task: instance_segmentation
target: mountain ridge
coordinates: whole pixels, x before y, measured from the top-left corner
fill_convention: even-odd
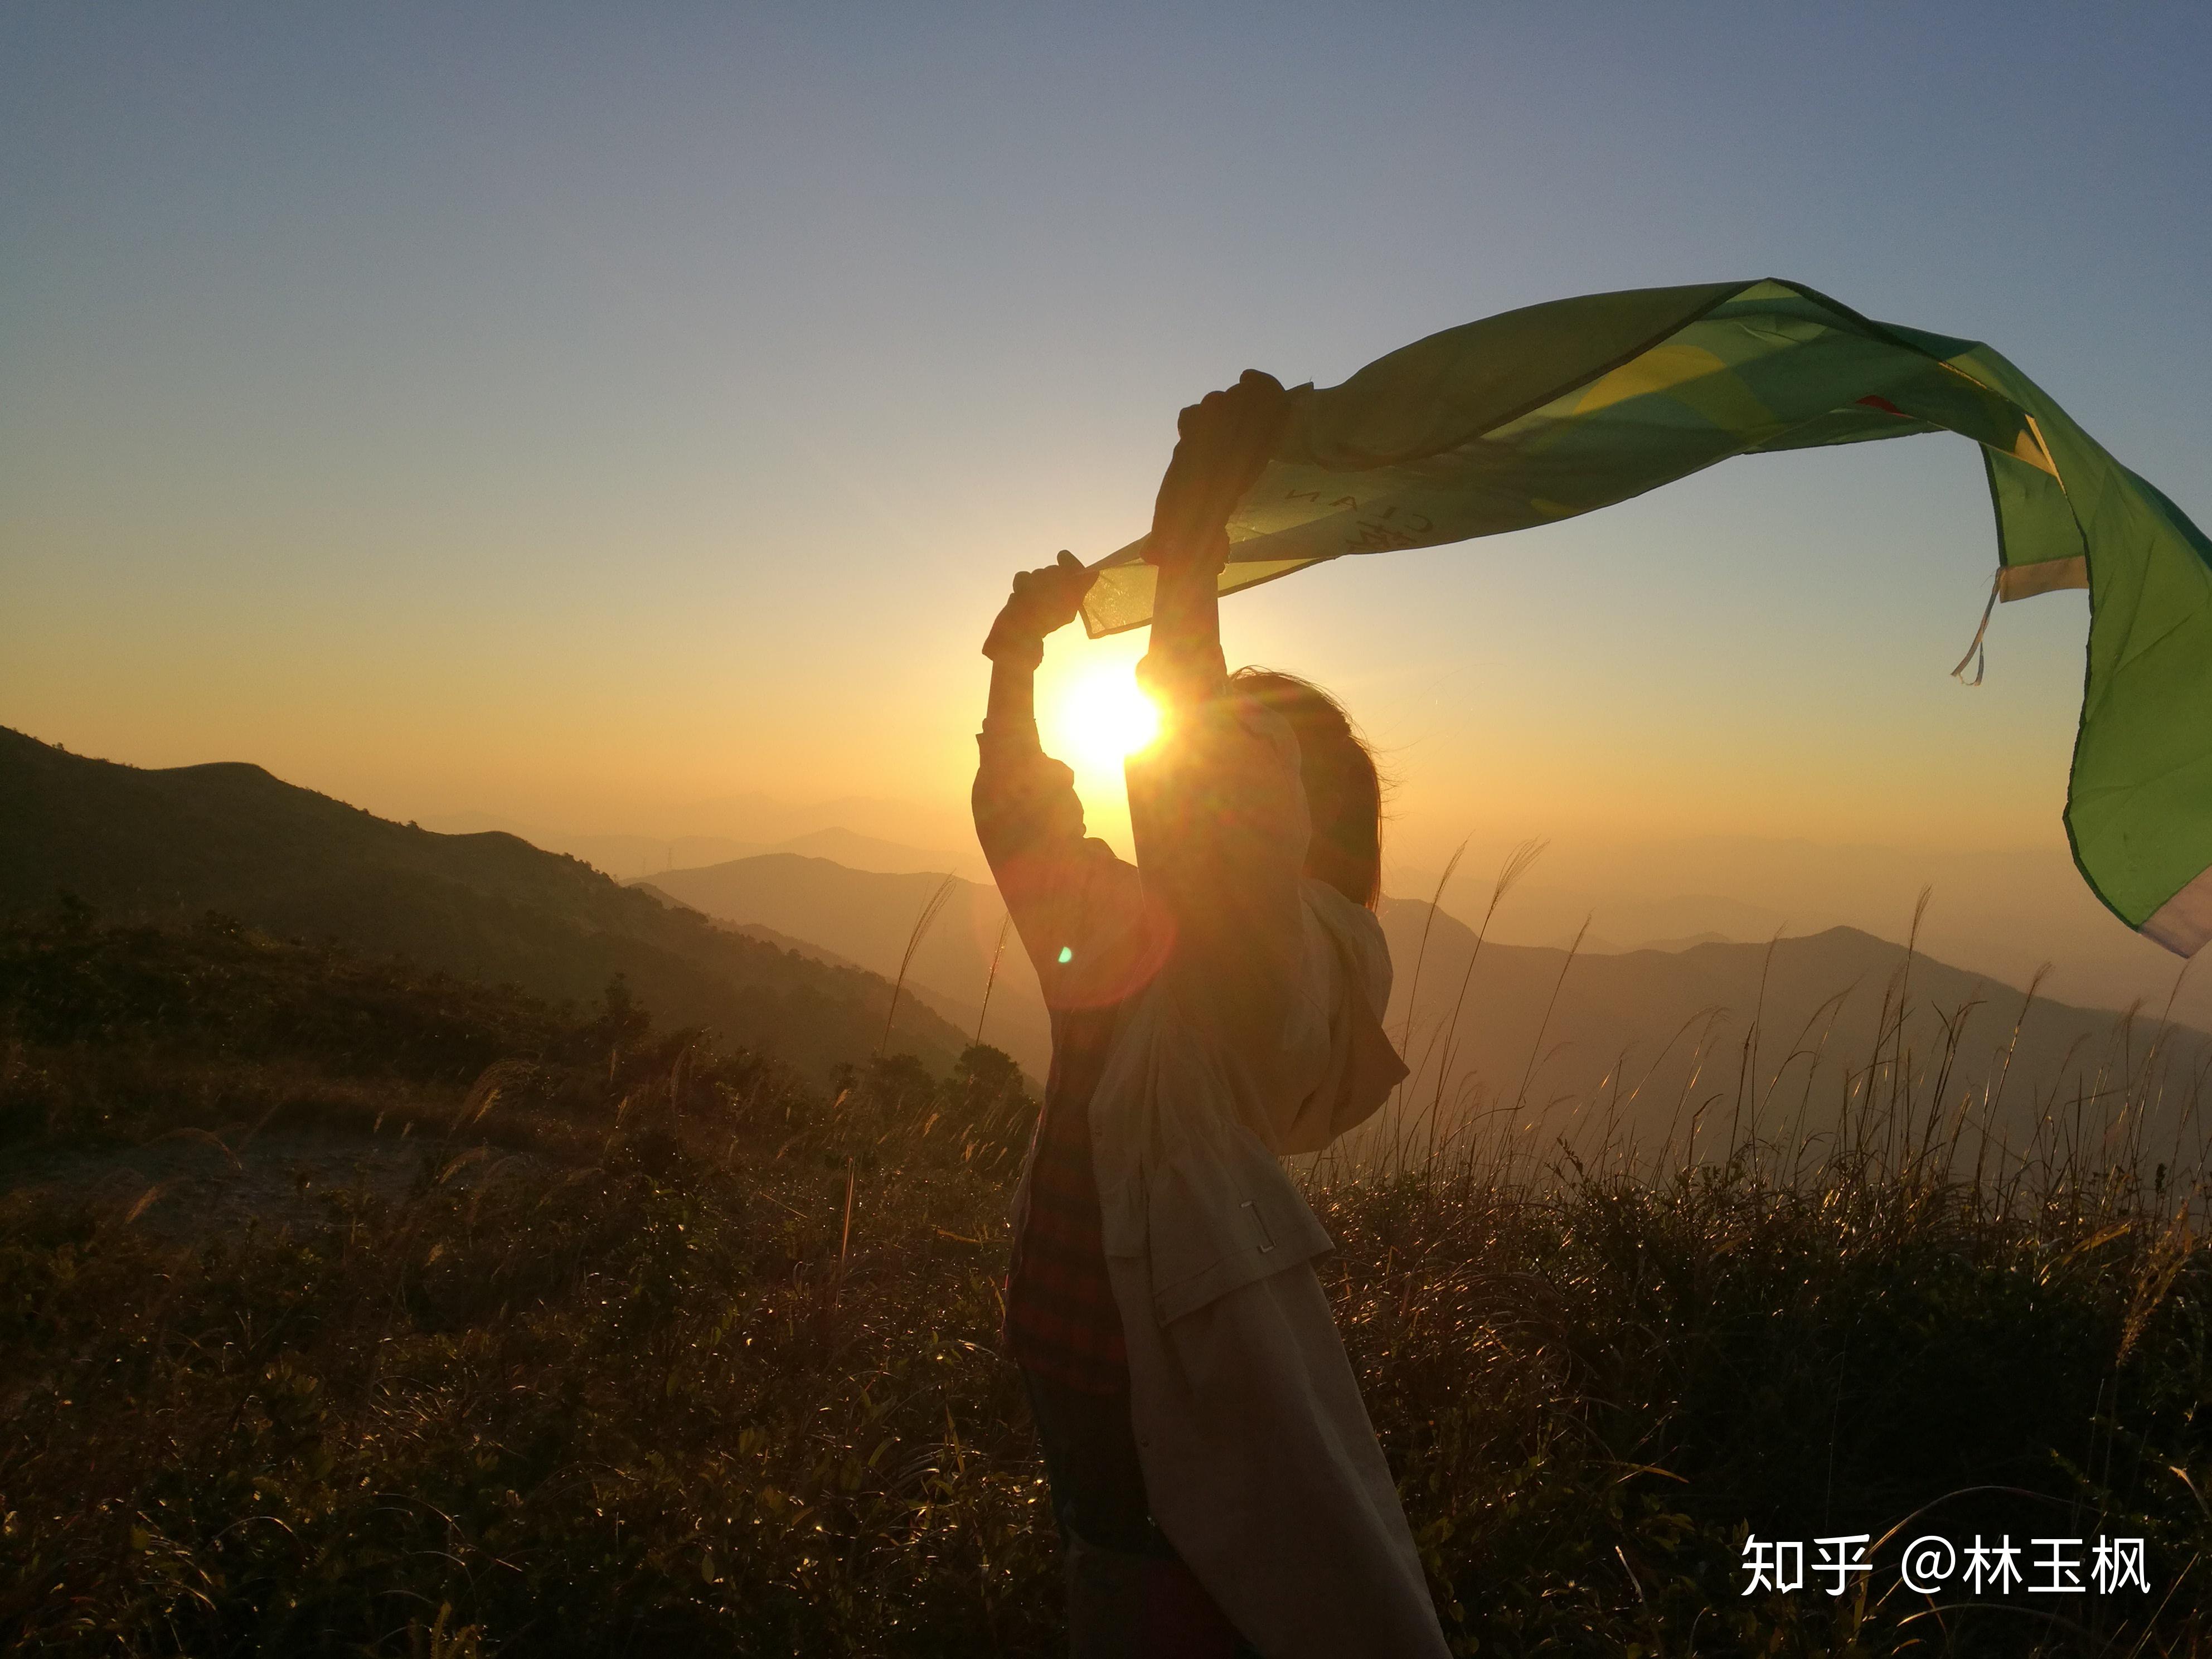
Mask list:
[[[2038,1131],[2047,1109],[2062,1099],[2124,1097],[2129,1109],[2176,1133],[2212,1061],[2212,1033],[2160,1018],[2160,1011],[2083,1008],[1946,963],[1849,925],[1757,944],[1701,943],[1683,950],[1583,956],[1557,946],[1479,944],[1475,929],[1422,901],[1385,899],[1381,914],[1397,970],[1386,1027],[1414,1070],[1406,1095],[1472,1111],[1506,1109],[1524,1127],[1563,1133],[1600,1100],[1631,1104],[1624,1123],[1652,1139],[1703,1101],[1793,1102],[1800,1129],[1823,1133],[1841,1118],[1856,1076],[1948,1078],[1947,1111],[1973,1093],[1993,1133],[2015,1139]],[[1779,1127],[1754,1111],[1746,1129],[1765,1133]]]
[[[444,836],[286,782],[250,762],[146,769],[75,755],[10,728],[0,728],[0,914],[36,914],[68,892],[112,919],[176,923],[217,911],[283,937],[335,938],[359,950],[407,957],[471,980],[514,983],[542,996],[589,1001],[618,973],[663,1024],[709,1027],[730,1042],[772,1050],[812,1073],[866,1059],[880,1043],[891,989],[878,975],[830,965],[720,929],[624,887],[569,855],[545,852],[503,830]],[[911,999],[902,1000],[893,1042],[943,1072],[966,1042],[962,1033]]]
[[[1695,939],[1601,955],[1488,939],[1477,955],[1474,928],[1426,901],[1384,897],[1379,911],[1395,968],[1387,1029],[1416,1072],[1407,1095],[1458,1100],[1466,1112],[1534,1098],[1532,1121],[1620,1089],[1626,1070],[1647,1099],[1686,1097],[1710,1082],[1715,1056],[1731,1042],[1763,1094],[1803,1098],[1814,1126],[1829,1082],[1806,1091],[1799,1038],[1818,1046],[1820,1067],[1866,1061],[1881,1042],[1915,1064],[1941,1043],[1943,1021],[1957,1018],[1961,1075],[1990,1076],[2027,993],[2008,981],[1912,952],[1898,942],[1845,925],[1756,944]],[[893,974],[939,878],[869,874],[790,854],[664,873],[654,884],[732,927],[759,928],[801,949]],[[945,1010],[973,1017],[986,982],[992,986],[985,1035],[1040,1076],[1049,1061],[1049,1031],[1033,969],[1012,938],[992,980],[989,963],[1003,909],[994,890],[961,880],[908,966],[907,984]],[[2039,998],[2027,1009],[2008,1088],[2049,1092],[2127,1033],[2155,1019]],[[2177,1024],[2166,1050],[2174,1060],[2212,1051],[2212,1035]],[[1882,994],[1910,959],[1902,986],[1909,1012],[1900,1030],[1887,1036]]]

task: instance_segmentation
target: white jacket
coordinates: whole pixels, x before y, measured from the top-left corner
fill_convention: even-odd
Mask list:
[[[1127,1341],[1133,1419],[1154,1519],[1229,1617],[1268,1659],[1440,1659],[1447,1651],[1408,1527],[1314,1267],[1334,1245],[1281,1164],[1280,1155],[1316,1151],[1376,1109],[1405,1071],[1381,1029],[1391,968],[1376,918],[1328,885],[1300,876],[1308,833],[1295,739],[1279,717],[1232,702],[1177,742],[1127,768],[1139,863],[1133,869],[1081,834],[1079,807],[1054,805],[1080,850],[1040,848],[1009,900],[1055,1011],[1122,994],[1133,973],[1150,976],[1122,1018],[1088,1109],[1108,1268]],[[1064,769],[1040,755],[1042,791],[1073,796]],[[1018,1237],[1029,1202],[1026,1168],[1012,1205]]]

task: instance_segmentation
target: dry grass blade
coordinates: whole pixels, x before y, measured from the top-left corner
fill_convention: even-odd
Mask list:
[[[926,902],[917,917],[906,944],[888,1006],[884,1031],[876,1052],[879,1059],[887,1049],[902,987],[914,958],[926,934],[949,899],[958,878],[948,871]]]
[[[1516,1091],[1512,1109],[1516,1115],[1526,1100],[1527,1091],[1536,1069],[1544,1037],[1547,1032],[1552,1017],[1556,1010],[1559,992],[1588,933],[1590,918],[1586,916],[1565,953],[1531,1048],[1530,1058]]]
[[[830,1299],[831,1306],[835,1308],[841,1295],[848,1262],[856,1179],[854,1170],[849,1159],[847,1166],[842,1224],[841,1227],[839,1249]]]
[[[1433,1160],[1439,1144],[1437,1137],[1452,1063],[1457,1051],[1455,1035],[1469,986],[1499,906],[1547,845],[1540,839],[1518,843],[1502,865],[1474,939],[1468,962],[1449,1012],[1433,1033],[1418,1063],[1399,1086],[1401,1091],[1425,1074],[1430,1054],[1439,1054],[1435,1086],[1422,1121],[1408,1125],[1399,1120],[1395,1126],[1395,1151],[1400,1169],[1405,1169],[1412,1143],[1427,1129],[1429,1157]],[[1428,926],[1432,924],[1437,907],[1433,902],[1424,927],[1424,954]],[[1445,872],[1447,879],[1458,863],[1457,853]],[[1406,1027],[1412,1029],[1411,994]],[[1439,902],[1445,884],[1440,880],[1436,896]]]
[[[1010,911],[1002,920],[992,956],[981,1000],[973,1042],[978,1046],[981,1043],[985,1021],[1004,948],[1011,927],[1011,915]]]
[[[123,1224],[129,1225],[137,1222],[142,1215],[166,1194],[172,1183],[166,1182],[155,1182],[149,1185],[122,1218]]]
[[[1472,839],[1463,839],[1447,862],[1437,883],[1424,921],[1408,987],[1406,1013],[1400,1044],[1401,1051],[1410,1048],[1420,979],[1431,933],[1443,895]]]

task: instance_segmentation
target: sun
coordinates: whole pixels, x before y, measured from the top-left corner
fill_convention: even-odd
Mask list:
[[[1124,757],[1146,747],[1157,735],[1159,720],[1158,709],[1137,686],[1132,665],[1095,669],[1071,684],[1057,700],[1054,722],[1059,740],[1074,752],[1068,757],[1075,763],[1092,769],[1117,768]]]

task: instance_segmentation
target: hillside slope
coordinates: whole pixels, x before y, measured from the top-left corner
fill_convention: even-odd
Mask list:
[[[902,983],[901,1003],[912,997],[958,1030],[975,1036],[988,1012],[977,1004],[949,996],[909,976]],[[864,971],[859,963],[817,945],[758,923],[716,922],[717,926],[830,965]],[[668,904],[682,903],[657,889],[648,879],[634,884],[642,890],[659,894]],[[1007,1037],[1006,1030],[992,1032],[995,1040]]]
[[[944,878],[928,873],[892,874],[853,869],[828,859],[782,853],[653,875],[649,885],[727,924],[767,929],[888,976],[896,975],[917,919]],[[1012,1054],[1033,1077],[1044,1077],[1051,1057],[1048,1024],[1035,971],[1010,931],[994,981],[990,969],[1006,911],[994,887],[954,878],[951,891],[908,967],[907,981],[951,1018],[971,1021],[981,1012],[984,1040]]]
[[[112,918],[174,921],[216,910],[280,936],[336,939],[357,950],[399,956],[466,979],[515,985],[553,999],[595,1000],[617,972],[664,1024],[708,1026],[730,1042],[772,1049],[810,1073],[868,1057],[880,1041],[891,988],[874,974],[834,967],[729,932],[616,883],[570,857],[544,853],[506,833],[444,836],[385,820],[240,763],[148,770],[75,756],[0,727],[0,915],[42,912],[66,891]],[[964,1036],[921,1005],[902,1004],[893,1045],[942,1073],[957,1058]]]

